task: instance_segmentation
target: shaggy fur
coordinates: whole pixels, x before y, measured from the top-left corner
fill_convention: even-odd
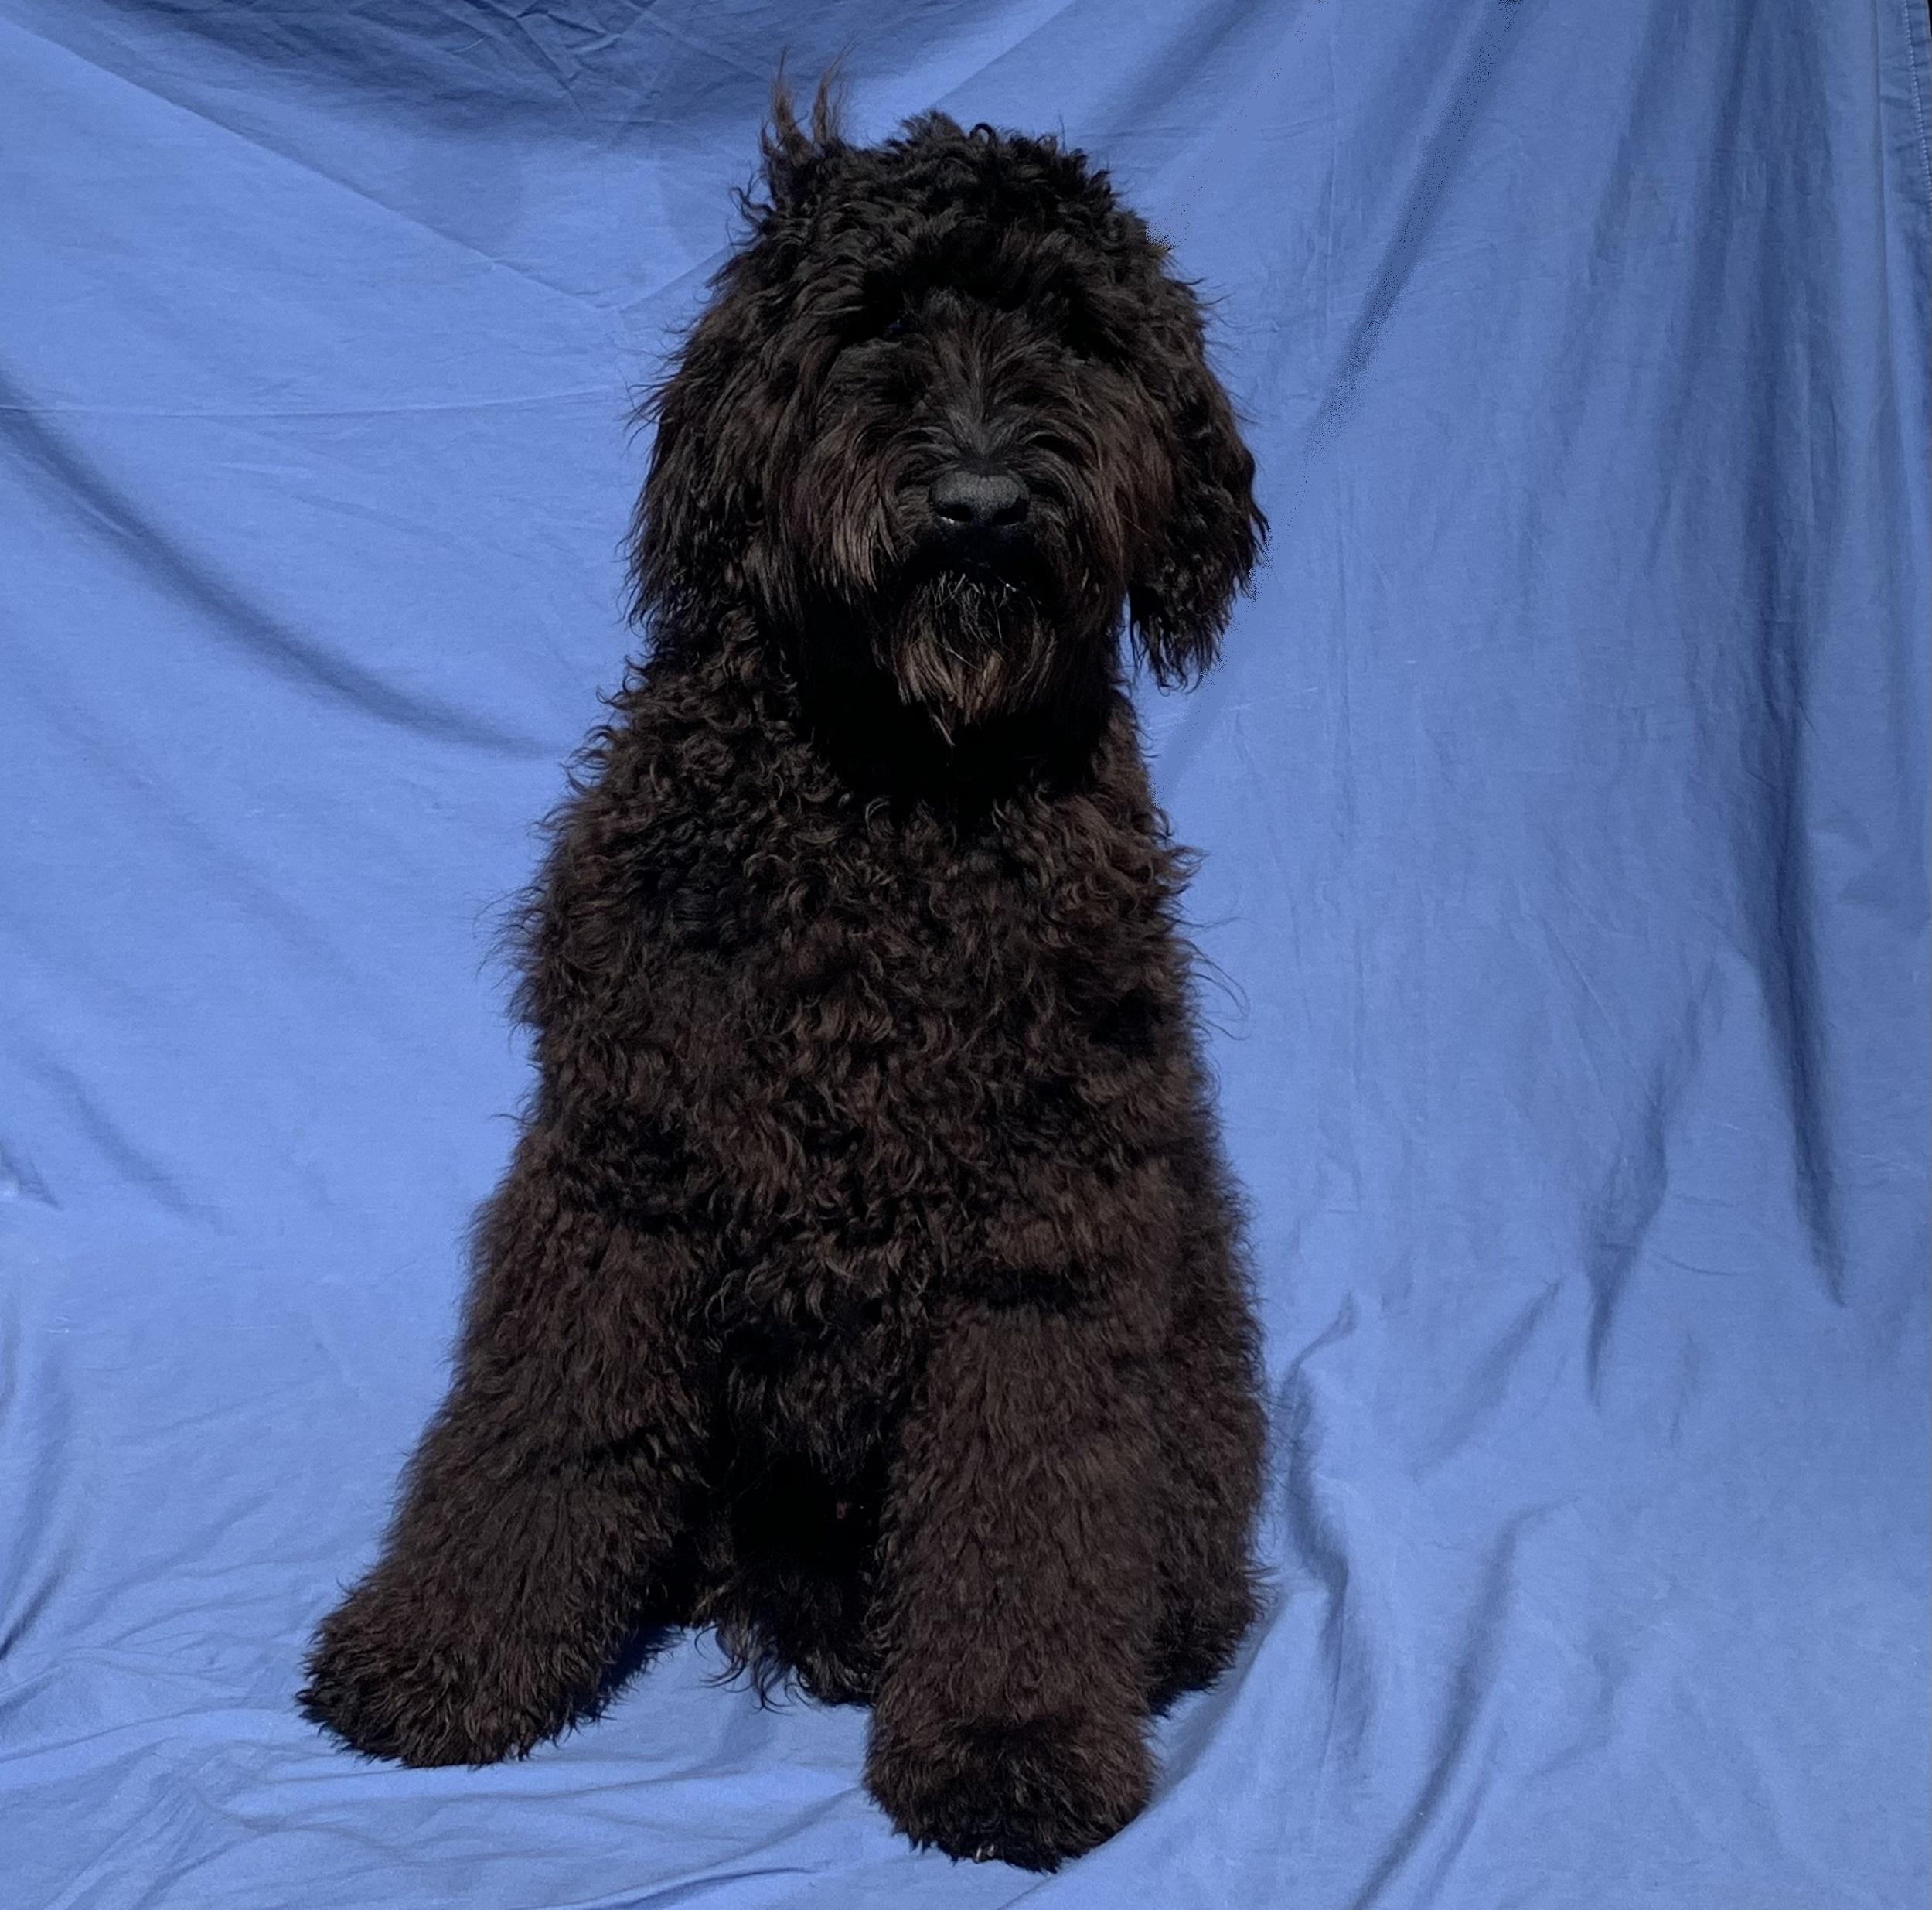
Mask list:
[[[540,1083],[506,1179],[482,1216],[454,1386],[414,1458],[380,1562],[321,1627],[303,1704],[356,1748],[422,1765],[515,1756],[595,1710],[640,1624],[704,1625],[755,1675],[873,1707],[867,1782],[905,1833],[950,1853],[1047,1868],[1118,1830],[1147,1796],[1147,1717],[1225,1668],[1256,1608],[1249,1547],[1262,1451],[1255,1330],[1194,1028],[1177,901],[1185,870],[1150,797],[1119,658],[1123,626],[1164,681],[1205,668],[1264,531],[1230,405],[1204,361],[1199,309],[1143,226],[1076,152],[930,115],[873,148],[842,141],[821,97],[808,133],[780,97],[749,229],[654,403],[656,444],[633,538],[638,603],[656,638],[595,739],[529,915],[522,1011],[535,1032]]]

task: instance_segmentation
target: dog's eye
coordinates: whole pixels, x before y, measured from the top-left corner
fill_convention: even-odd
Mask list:
[[[903,315],[895,315],[888,319],[879,328],[878,335],[882,339],[895,340],[904,336],[907,330],[907,322]]]

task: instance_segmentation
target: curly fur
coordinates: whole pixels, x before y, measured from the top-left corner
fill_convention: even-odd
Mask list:
[[[1048,1868],[1116,1831],[1147,1795],[1147,1717],[1225,1668],[1256,1608],[1249,1547],[1262,1452],[1255,1327],[1196,1039],[1177,906],[1186,868],[1151,800],[1122,670],[1123,629],[1164,680],[1206,668],[1264,530],[1233,414],[1203,357],[1199,308],[1144,227],[1077,152],[929,115],[875,148],[843,140],[821,94],[808,132],[779,94],[749,228],[653,404],[657,432],[632,541],[638,604],[655,637],[593,743],[528,916],[520,1009],[535,1032],[540,1084],[506,1180],[483,1213],[453,1386],[411,1465],[380,1561],[320,1629],[302,1703],[355,1747],[414,1764],[480,1763],[519,1754],[597,1710],[639,1625],[705,1625],[756,1678],[873,1707],[868,1784],[907,1835],[952,1853]],[[938,478],[963,459],[1007,472],[1030,500],[1023,534],[961,556],[935,517]]]

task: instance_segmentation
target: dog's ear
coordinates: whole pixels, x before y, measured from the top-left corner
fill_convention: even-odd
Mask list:
[[[675,616],[696,602],[731,592],[758,507],[753,476],[764,447],[755,439],[758,425],[754,389],[755,343],[741,264],[734,259],[717,277],[717,295],[689,334],[672,372],[640,408],[638,421],[656,425],[648,473],[632,518],[629,543],[634,616]]]
[[[771,206],[780,211],[796,209],[810,199],[825,159],[844,144],[840,128],[841,97],[837,67],[826,72],[816,91],[806,125],[801,125],[788,84],[782,70],[772,90],[769,124],[760,136],[763,175]]]
[[[1266,537],[1267,521],[1253,498],[1254,460],[1244,443],[1228,395],[1206,362],[1200,305],[1189,287],[1164,275],[1149,315],[1143,370],[1151,397],[1167,414],[1171,450],[1171,489],[1130,582],[1129,612],[1133,638],[1158,681],[1167,686],[1199,676],[1214,663],[1236,593],[1246,585]]]
[[[737,594],[762,505],[758,476],[769,451],[772,401],[761,377],[760,277],[773,259],[790,256],[782,247],[761,255],[755,248],[734,252],[713,281],[711,300],[686,339],[673,372],[641,408],[638,421],[656,425],[649,469],[632,523],[629,541],[634,616],[675,616],[697,599]],[[740,204],[755,237],[806,206],[827,160],[841,148],[837,70],[828,72],[816,90],[806,124],[801,124],[782,70],[773,87],[769,124],[760,138],[768,203],[741,195]]]

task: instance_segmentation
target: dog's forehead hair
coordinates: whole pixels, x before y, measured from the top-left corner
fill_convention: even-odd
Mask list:
[[[823,185],[807,218],[804,248],[815,273],[889,275],[906,288],[946,286],[970,292],[1031,292],[1044,275],[1070,283],[1086,279],[1118,281],[1160,261],[1164,252],[1136,217],[1119,206],[1104,174],[1089,169],[1082,155],[1024,136],[925,133],[871,147],[845,147],[829,156]]]
[[[842,145],[827,155],[829,178],[838,182],[829,197],[852,204],[888,203],[932,217],[949,209],[965,209],[1037,227],[1068,232],[1095,227],[1119,210],[1105,172],[1089,166],[1085,155],[1046,139],[980,128],[973,131],[918,130],[876,145]]]

